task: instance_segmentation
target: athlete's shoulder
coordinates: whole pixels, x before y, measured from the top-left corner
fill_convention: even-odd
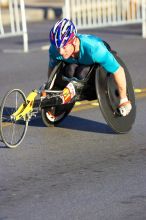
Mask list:
[[[51,44],[49,50],[49,55],[55,58],[56,59],[60,59],[61,56],[55,46]]]
[[[54,53],[58,52],[57,51],[56,47],[52,44],[50,44],[49,51]]]
[[[100,42],[98,43],[102,42],[102,39],[97,36],[88,34],[77,34],[77,36],[81,41],[86,42],[90,42],[88,43],[92,42],[93,45],[93,42],[97,42],[95,43]]]
[[[80,39],[81,47],[85,48],[83,49],[91,52],[89,53],[94,53],[95,49],[97,52],[97,50],[101,50],[104,45],[103,40],[97,36],[93,35],[82,34],[78,35],[79,41]]]

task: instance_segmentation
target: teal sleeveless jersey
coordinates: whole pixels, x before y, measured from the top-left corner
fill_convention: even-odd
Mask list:
[[[75,58],[64,59],[59,53],[54,45],[51,45],[49,51],[49,66],[52,68],[56,65],[58,61],[64,61],[68,63],[74,63],[87,65],[91,65],[96,63],[101,65],[101,66],[105,68],[105,70],[111,73],[115,73],[120,66],[120,65],[116,60],[112,54],[106,47],[101,39],[96,36],[92,35],[78,34],[77,37],[79,38],[80,42],[80,50],[79,55],[77,59]]]

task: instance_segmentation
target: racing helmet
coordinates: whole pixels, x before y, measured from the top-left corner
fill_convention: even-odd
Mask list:
[[[65,18],[61,20],[56,23],[53,27],[50,32],[50,42],[58,48],[64,47],[68,42],[69,41],[75,37],[77,32],[76,28],[72,21],[68,19]]]

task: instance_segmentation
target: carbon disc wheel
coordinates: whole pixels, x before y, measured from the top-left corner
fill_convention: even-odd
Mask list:
[[[10,148],[14,148],[18,146],[22,141],[26,133],[28,124],[28,121],[23,118],[20,118],[22,119],[16,121],[12,116],[13,113],[16,112],[22,103],[26,104],[26,98],[24,94],[21,90],[17,89],[16,89],[9,91],[5,96],[2,102],[0,112],[0,132],[2,140],[6,146]]]
[[[128,98],[131,102],[132,106],[132,110],[131,111],[128,115],[124,117],[119,114],[118,109],[119,102],[120,100],[117,87],[114,81],[112,74],[108,73],[101,67],[97,68],[96,73],[96,90],[100,108],[103,115],[108,125],[117,133],[126,133],[131,130],[133,124],[135,120],[136,114],[135,96],[132,81],[129,72],[127,68],[121,59],[117,56],[114,56],[117,60],[125,70],[127,86],[127,94]]]

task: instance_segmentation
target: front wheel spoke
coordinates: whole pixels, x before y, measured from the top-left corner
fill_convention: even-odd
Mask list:
[[[18,93],[16,91],[16,97],[15,108],[16,111],[18,104],[17,100],[18,102]]]
[[[10,117],[3,116],[2,118],[2,122],[11,122],[12,121]]]
[[[7,108],[4,109],[6,115],[6,112],[9,117],[11,114],[11,110],[10,110]]]
[[[13,124],[12,129],[12,133],[11,142],[9,143],[13,144],[13,141],[15,133],[15,124]]]

